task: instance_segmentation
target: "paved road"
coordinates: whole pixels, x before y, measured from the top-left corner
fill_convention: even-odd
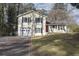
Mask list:
[[[31,38],[29,37],[20,37],[22,38],[18,37],[0,37],[0,56],[30,56],[31,55],[30,50],[31,52]]]

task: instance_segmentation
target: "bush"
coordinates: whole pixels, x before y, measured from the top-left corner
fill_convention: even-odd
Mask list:
[[[76,28],[72,31],[75,32],[79,32],[79,26],[78,28]]]
[[[79,25],[75,24],[70,24],[72,25],[68,25],[69,29],[73,32],[79,32]]]

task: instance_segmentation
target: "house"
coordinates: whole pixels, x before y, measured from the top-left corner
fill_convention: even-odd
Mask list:
[[[38,11],[30,10],[32,11],[29,11],[25,13],[18,15],[18,36],[31,36],[31,35],[35,36],[42,35],[46,35],[46,17],[48,16],[40,14]]]
[[[47,21],[47,15],[41,13],[36,10],[31,10],[27,12],[22,14],[18,15],[18,36],[38,36],[45,35],[49,32],[57,32],[66,33],[67,31],[67,26],[64,24],[55,24],[57,23],[53,24],[55,23],[51,24],[51,23]]]
[[[53,32],[60,33],[65,33],[69,32],[69,28],[68,28],[66,23],[64,22],[66,21],[57,21],[53,22],[50,22],[47,24],[49,28],[47,29],[49,29],[49,33]]]

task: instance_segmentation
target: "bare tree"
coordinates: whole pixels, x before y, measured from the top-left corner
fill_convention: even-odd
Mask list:
[[[62,23],[67,24],[71,23],[73,18],[68,12],[66,9],[66,6],[62,3],[56,3],[49,13],[48,16],[48,21],[52,23]]]
[[[61,3],[57,3],[53,5],[55,6],[49,11],[48,16],[48,20],[46,21],[50,22],[51,25],[55,24],[60,25],[58,24],[62,25],[66,25],[67,26],[73,23],[75,23],[73,16],[69,13],[71,12],[67,10],[67,4]],[[53,29],[51,28],[50,28],[51,30]]]

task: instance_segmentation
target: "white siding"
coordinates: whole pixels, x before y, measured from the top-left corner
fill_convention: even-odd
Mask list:
[[[21,36],[21,30],[20,30],[23,24],[23,27],[27,28],[30,27],[31,29],[31,34],[32,32],[32,25],[34,25],[39,28],[41,28],[42,26],[42,24],[40,23],[35,25],[35,23],[33,23],[33,19],[35,22],[35,18],[39,18],[40,17],[41,19],[42,15],[41,17],[38,13],[35,12],[31,12],[33,13],[26,14],[19,17],[18,18],[18,36]],[[34,29],[33,34],[34,36],[38,36],[44,34],[45,36],[45,29],[46,17],[43,17],[43,30],[42,29],[43,33],[35,33],[35,31],[34,26],[33,29]],[[31,17],[32,22],[30,24],[26,23],[23,23],[22,25],[22,17],[28,17],[26,18]]]

